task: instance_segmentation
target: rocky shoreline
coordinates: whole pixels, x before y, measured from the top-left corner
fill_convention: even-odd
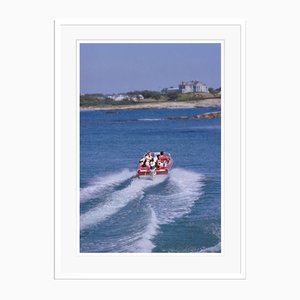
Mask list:
[[[164,118],[164,120],[186,120],[203,119],[208,119],[221,118],[221,112],[209,112],[211,113],[197,114],[199,115],[189,116],[184,116],[174,117]]]

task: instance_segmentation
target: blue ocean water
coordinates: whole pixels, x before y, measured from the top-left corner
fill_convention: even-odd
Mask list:
[[[134,110],[104,111],[81,111],[80,116],[80,249],[81,253],[128,252],[175,252],[179,253],[202,252],[221,252],[221,119],[175,120],[161,120],[165,117],[188,116],[218,110],[214,108],[193,108],[185,109]],[[146,151],[163,151],[170,152],[174,160],[173,168],[168,176],[157,176],[152,180],[140,179],[136,177],[138,161]]]

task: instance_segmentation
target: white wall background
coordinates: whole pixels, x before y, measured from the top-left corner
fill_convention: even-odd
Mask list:
[[[299,121],[298,112],[300,99],[298,94],[299,78],[299,23],[297,1],[253,1],[223,0],[149,1],[132,0],[122,1],[52,1],[3,1],[0,12],[1,31],[0,64],[1,87],[0,118],[1,144],[0,151],[1,189],[1,215],[0,219],[1,241],[0,251],[1,281],[0,295],[2,299],[184,299],[246,299],[299,298],[299,232],[298,203],[299,199]],[[247,19],[247,135],[247,279],[238,281],[68,281],[53,281],[53,132],[54,121],[53,108],[53,81],[54,77],[53,60],[53,21],[57,18],[153,18],[178,18]]]

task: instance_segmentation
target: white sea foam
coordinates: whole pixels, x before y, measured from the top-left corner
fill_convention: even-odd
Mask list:
[[[138,121],[160,121],[163,119],[159,118],[155,118],[151,119],[147,118],[142,118],[144,119],[138,119]]]
[[[183,169],[179,169],[178,168],[170,172],[169,180],[166,189],[160,192],[162,193],[157,195],[152,194],[147,196],[145,200],[148,203],[150,211],[150,216],[148,219],[148,224],[142,232],[138,233],[139,237],[135,236],[135,242],[130,244],[128,248],[128,252],[151,252],[154,247],[153,239],[157,234],[159,229],[159,225],[170,223],[190,212],[193,205],[201,196],[204,176],[194,172]]]
[[[148,224],[145,229],[141,234],[139,238],[136,242],[131,249],[132,252],[145,252],[147,253],[152,251],[152,250],[155,246],[153,242],[152,241],[153,237],[157,234],[157,231],[159,227],[158,222],[158,220],[154,211],[151,207],[149,207],[150,213]]]
[[[203,182],[204,176],[198,173],[197,173],[183,169],[175,168],[170,174],[170,179],[167,188],[166,192],[159,195],[154,195],[150,197],[151,205],[155,212],[158,219],[158,224],[166,224],[172,222],[176,219],[181,217],[189,213],[191,209],[194,204],[200,197],[202,193]]]
[[[92,198],[100,195],[103,191],[112,189],[115,186],[129,179],[137,173],[133,171],[129,171],[128,169],[125,169],[118,173],[112,174],[102,177],[98,177],[93,180],[87,187],[81,189],[80,192],[80,200],[82,203],[87,201]]]
[[[109,239],[105,244],[101,241],[97,241],[93,246],[97,249],[105,249],[106,252],[144,253],[150,253],[155,246],[151,239],[157,234],[158,225],[156,216],[152,208],[148,206],[148,209],[145,210],[146,215],[145,215],[140,219],[136,222],[136,220],[131,220],[134,222],[131,225],[134,230],[132,233],[132,231],[128,234],[121,237]],[[148,224],[143,224],[146,219]]]
[[[221,242],[220,242],[216,245],[211,247],[205,248],[200,250],[200,253],[217,253],[221,252]]]
[[[125,188],[121,190],[114,192],[108,196],[105,202],[101,204],[81,215],[80,220],[80,225],[81,229],[84,229],[94,225],[105,220],[110,217],[116,213],[122,208],[126,206],[130,201],[141,199],[144,195],[144,191],[148,188],[161,183],[167,178],[163,176],[161,177],[157,177],[152,180],[143,180],[136,178],[132,179],[131,183]]]
[[[170,223],[190,212],[194,204],[201,196],[204,176],[200,174],[184,169],[174,168],[168,176],[155,177],[154,180],[144,180],[136,178],[132,179],[129,185],[121,190],[113,192],[108,196],[103,203],[94,208],[82,215],[80,221],[81,229],[85,229],[97,224],[111,217],[123,208],[131,201],[140,199],[146,197],[143,201],[148,207],[145,211],[144,222],[135,224],[135,231],[116,240],[112,239],[109,243],[105,245],[100,244],[97,246],[101,248],[105,247],[107,252],[129,252],[136,253],[140,252],[147,253],[151,252],[155,247],[153,240],[158,233],[160,225]],[[150,189],[156,185],[166,181],[160,193],[155,192],[153,194]]]

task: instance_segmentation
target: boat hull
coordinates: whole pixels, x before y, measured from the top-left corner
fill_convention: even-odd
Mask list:
[[[160,167],[156,167],[156,168],[151,170],[150,167],[147,167],[139,166],[137,172],[138,177],[148,177],[160,175],[168,175],[171,169],[173,164],[173,160],[170,154],[166,154],[164,155],[165,159],[164,160],[166,164],[165,165],[165,166]]]

